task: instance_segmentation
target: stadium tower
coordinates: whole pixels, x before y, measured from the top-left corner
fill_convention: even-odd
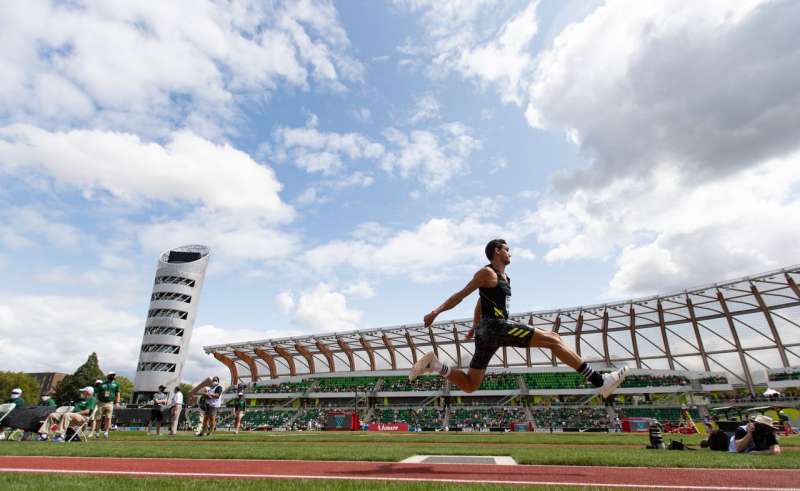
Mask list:
[[[188,245],[169,250],[160,255],[146,321],[134,385],[133,402],[149,397],[161,384],[171,390],[180,383],[182,370],[187,357],[193,327],[210,251],[205,245]]]

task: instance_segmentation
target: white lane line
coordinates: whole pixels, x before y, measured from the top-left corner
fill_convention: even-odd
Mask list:
[[[799,488],[762,487],[712,486],[666,485],[653,485],[614,483],[562,482],[554,481],[529,481],[477,479],[473,480],[459,479],[441,479],[384,477],[342,476],[281,474],[256,474],[181,472],[135,471],[90,470],[61,470],[39,469],[9,468],[0,468],[0,472],[35,473],[54,473],[92,475],[117,475],[171,477],[204,477],[237,478],[269,478],[276,479],[355,480],[378,481],[429,482],[473,483],[494,484],[554,486],[617,488],[644,489],[681,489],[733,491],[775,491],[798,490]]]

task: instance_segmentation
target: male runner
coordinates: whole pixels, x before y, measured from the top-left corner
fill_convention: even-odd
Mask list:
[[[537,329],[525,324],[509,320],[509,303],[511,294],[510,279],[504,271],[511,261],[511,254],[505,239],[494,239],[487,244],[485,251],[490,263],[478,271],[465,288],[449,297],[445,302],[424,317],[424,326],[430,326],[439,314],[453,308],[474,291],[479,289],[479,297],[475,308],[473,326],[467,334],[467,339],[475,337],[475,350],[468,372],[454,369],[439,361],[432,352],[425,354],[411,368],[408,379],[413,380],[423,373],[437,372],[465,392],[472,392],[480,386],[491,358],[501,346],[550,348],[557,359],[579,372],[593,385],[599,389],[598,393],[604,398],[608,398],[623,381],[627,373],[627,365],[613,372],[602,375],[596,372],[562,341],[558,333]]]

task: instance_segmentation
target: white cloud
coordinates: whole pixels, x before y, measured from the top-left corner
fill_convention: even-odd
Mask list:
[[[396,4],[413,13],[418,13],[425,33],[425,45],[412,45],[409,40],[397,50],[405,56],[400,61],[401,66],[416,69],[423,57],[428,65],[427,74],[434,78],[443,78],[452,71],[483,85],[494,85],[503,101],[522,104],[524,96],[523,89],[533,61],[529,46],[538,29],[536,14],[538,1],[530,2],[520,10],[518,6],[521,2],[499,2],[495,0],[469,0],[449,2],[430,0],[396,0]]]
[[[291,233],[274,227],[269,221],[262,221],[245,215],[226,213],[216,213],[200,209],[185,217],[174,219],[157,220],[151,223],[136,226],[136,234],[143,249],[147,254],[155,255],[179,244],[199,243],[209,246],[215,258],[211,264],[215,271],[225,270],[242,263],[265,261],[284,258],[299,240]]]
[[[459,70],[467,77],[474,77],[484,83],[493,83],[498,85],[498,91],[503,101],[522,104],[522,84],[532,61],[528,47],[538,30],[536,14],[538,2],[533,2],[521,12],[509,20],[502,26],[494,39],[478,46],[461,50],[457,64]]]
[[[79,246],[81,239],[78,229],[71,225],[47,216],[42,212],[32,207],[10,208],[0,214],[0,243],[11,249],[27,248],[32,247],[43,240],[49,244],[56,247],[70,250],[75,249]]]
[[[726,175],[765,159],[785,154],[800,146],[800,70],[796,70],[800,44],[792,41],[800,15],[800,5],[794,2],[727,1],[721,0],[690,4],[681,1],[661,2],[608,2],[580,22],[568,26],[538,60],[527,112],[528,119],[533,127],[563,129],[593,163],[586,171],[568,174],[559,181],[563,190],[578,186],[603,185],[617,177],[647,174],[655,166],[666,162],[693,174],[698,181]]]
[[[389,128],[383,134],[391,144],[390,151],[382,158],[382,167],[389,172],[396,170],[403,178],[416,177],[427,190],[439,189],[453,177],[466,171],[468,159],[474,151],[481,147],[481,142],[470,134],[470,129],[459,123],[448,123],[440,126],[436,132],[424,130],[412,130],[408,135],[395,128]]]
[[[335,291],[328,284],[321,282],[312,289],[301,292],[295,300],[290,292],[282,292],[276,298],[276,302],[283,311],[291,315],[293,323],[299,326],[305,333],[312,332],[316,333],[349,331],[359,329],[362,312],[348,308],[345,294]],[[361,289],[357,293],[364,293],[363,284]]]
[[[320,273],[328,273],[342,266],[350,271],[359,271],[390,276],[408,276],[413,282],[424,283],[441,280],[450,271],[480,267],[482,260],[481,251],[491,237],[503,234],[511,240],[517,237],[514,232],[504,231],[500,226],[483,222],[474,217],[456,221],[442,218],[429,220],[415,229],[398,231],[391,233],[378,227],[379,235],[374,238],[369,231],[377,227],[361,225],[354,234],[358,239],[346,241],[332,241],[309,250],[303,256],[304,262]]]
[[[28,125],[18,124],[0,128],[0,170],[25,178],[31,172],[39,172],[51,177],[59,184],[81,189],[88,198],[97,192],[109,195],[133,206],[153,201],[172,203],[202,204],[211,208],[252,214],[271,222],[285,222],[291,220],[294,210],[280,200],[281,185],[270,168],[256,163],[246,154],[226,144],[218,145],[187,131],[174,133],[166,144],[147,143],[135,135],[94,130],[72,130],[64,132],[51,132]]]
[[[376,295],[374,290],[367,280],[361,280],[356,282],[351,283],[344,289],[343,293],[350,296],[354,298],[363,299],[367,299],[372,298]]]
[[[145,320],[106,300],[99,298],[68,296],[47,296],[17,295],[7,292],[0,296],[0,337],[4,340],[0,345],[0,356],[6,360],[14,360],[7,368],[16,371],[47,371],[72,372],[83,363],[91,352],[97,352],[101,368],[105,370],[114,370],[127,376],[134,376],[136,363]]]
[[[357,133],[322,132],[318,129],[319,119],[312,114],[305,127],[297,128],[281,127],[274,131],[275,148],[274,157],[280,162],[288,160],[298,167],[310,173],[320,173],[327,176],[341,175],[349,165],[359,161],[366,162],[380,162],[381,167],[388,172],[397,171],[402,178],[417,177],[428,190],[439,189],[454,176],[466,171],[468,159],[474,151],[481,147],[481,142],[473,136],[469,128],[459,123],[445,123],[429,130],[415,130],[405,133],[395,128],[389,128],[382,132],[387,144],[377,142]],[[367,187],[373,183],[373,177],[368,173],[357,171],[344,179],[324,182],[320,185],[341,189],[353,186]],[[310,192],[304,198],[304,202],[312,202]]]
[[[411,111],[409,121],[412,125],[421,122],[429,120],[438,119],[441,107],[438,101],[432,93],[426,93],[416,99],[414,106]]]
[[[347,168],[344,159],[353,160],[375,160],[384,154],[384,147],[364,136],[356,133],[321,132],[317,127],[319,119],[313,114],[307,125],[302,128],[290,128],[282,127],[275,130],[273,137],[276,142],[275,156],[281,161],[288,159],[296,166],[310,173],[321,173],[325,175],[335,175]]]
[[[352,110],[352,113],[356,120],[362,123],[368,123],[372,121],[372,117],[370,109],[366,107],[357,107]]]
[[[332,2],[324,0],[264,4],[251,0],[230,5],[207,1],[186,1],[147,3],[106,2],[83,4],[30,0],[23,5],[13,3],[0,6],[0,69],[4,74],[0,83],[0,113],[44,125],[81,121],[95,126],[139,131],[149,135],[171,127],[191,126],[195,131],[217,132],[233,114],[235,103],[243,97],[263,101],[282,84],[307,90],[312,82],[341,91],[343,82],[359,81],[363,75],[363,66],[348,53],[350,45]]]

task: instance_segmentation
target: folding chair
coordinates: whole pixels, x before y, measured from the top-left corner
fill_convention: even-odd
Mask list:
[[[2,422],[17,406],[13,403],[5,403],[0,405],[0,428],[3,428]],[[6,440],[10,434],[13,433],[13,430],[9,431],[3,431],[0,435],[0,440]]]
[[[94,418],[98,410],[98,406],[95,406],[90,413],[85,419],[83,423],[78,426],[72,426],[73,434],[66,441],[74,441],[75,438],[80,438],[79,442],[80,441],[85,442],[87,439],[86,430],[89,426]]]

